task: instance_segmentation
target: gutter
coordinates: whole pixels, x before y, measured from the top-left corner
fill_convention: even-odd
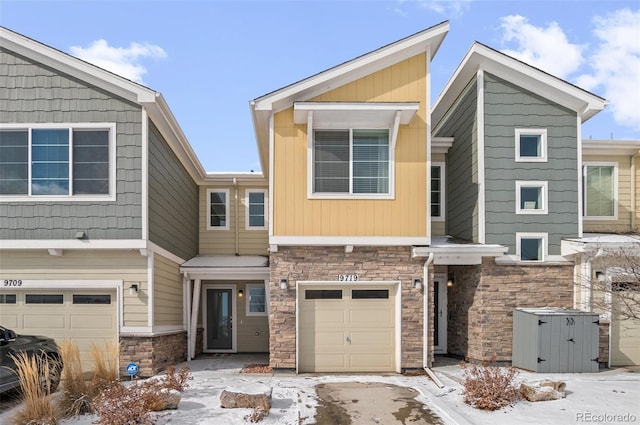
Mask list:
[[[445,386],[428,366],[429,333],[428,327],[429,323],[428,319],[430,310],[428,301],[429,287],[429,267],[432,263],[434,258],[434,253],[430,252],[427,259],[424,264],[423,269],[423,280],[424,284],[423,289],[424,293],[423,298],[423,310],[424,314],[423,327],[423,369],[436,385],[439,389]]]

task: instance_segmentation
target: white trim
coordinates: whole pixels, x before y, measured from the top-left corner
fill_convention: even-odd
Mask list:
[[[269,121],[269,143],[268,147],[269,163],[269,170],[271,170],[268,176],[269,202],[269,212],[268,227],[269,229],[268,234],[270,238],[274,233],[273,225],[274,217],[274,177],[273,166],[275,158],[274,145],[274,135],[275,131],[274,126],[274,118],[273,114],[270,114]]]
[[[478,242],[484,244],[486,240],[486,222],[485,187],[485,160],[484,121],[484,73],[480,68],[477,72],[477,143],[478,191]]]
[[[516,265],[539,266],[562,265],[569,265],[573,264],[573,262],[560,255],[548,255],[544,261],[521,261],[518,256],[514,255],[506,255],[494,258],[497,265]]]
[[[587,221],[613,221],[618,220],[618,206],[619,198],[618,189],[619,163],[615,162],[599,162],[585,161],[583,164],[583,179],[586,179],[587,175],[587,169],[590,167],[613,167],[613,193],[614,197],[613,201],[614,209],[614,216],[587,216],[587,208],[588,200],[586,192],[586,183],[584,186],[584,196],[583,200],[585,208],[584,209],[584,215],[583,219]]]
[[[154,267],[155,261],[153,252],[151,251],[147,257],[147,323],[149,327],[154,327],[154,306],[155,302],[154,297]]]
[[[515,162],[548,162],[548,157],[547,150],[548,146],[547,139],[547,129],[531,128],[515,128]],[[532,157],[524,157],[520,155],[520,138],[522,135],[535,136],[539,136],[541,153],[540,156]]]
[[[581,139],[581,126],[578,126],[578,139],[581,143],[582,148],[580,151],[584,155],[626,155],[630,156],[640,154],[640,140],[613,140],[591,139]]]
[[[269,245],[281,245],[285,246],[292,245],[323,246],[340,246],[344,245],[363,246],[399,246],[422,245],[429,245],[431,242],[431,238],[427,236],[409,236],[403,237],[387,236],[338,236],[271,236],[269,239]]]
[[[430,46],[428,46],[425,53],[425,68],[426,72],[425,79],[425,91],[424,95],[426,100],[425,105],[426,115],[425,119],[426,123],[425,129],[426,153],[425,181],[426,185],[426,225],[427,235],[431,236],[433,234],[432,229],[431,204],[431,177],[432,155],[432,136],[430,103],[431,81],[431,71],[430,67],[431,57],[431,51]],[[427,283],[425,280],[425,287]]]
[[[180,333],[186,330],[178,325],[163,325],[161,326],[157,326],[149,327],[151,326],[141,327],[122,327],[120,335],[124,337],[146,337],[164,335]]]
[[[268,230],[268,189],[255,189],[245,189],[245,230]],[[263,214],[264,226],[250,226],[250,193],[262,193],[264,197],[263,200]]]
[[[28,185],[27,194],[21,195],[0,195],[0,202],[18,202],[22,203],[41,202],[115,202],[117,189],[116,176],[117,125],[113,122],[98,122],[95,123],[0,123],[0,130],[17,130],[26,131],[28,135]],[[68,144],[69,158],[68,195],[35,195],[31,194],[32,184],[32,129],[69,129]],[[109,186],[109,193],[105,195],[81,195],[73,194],[73,139],[72,135],[74,129],[95,130],[108,130]]]
[[[525,181],[517,180],[515,183],[515,192],[516,198],[515,213],[519,215],[546,215],[549,213],[548,204],[548,181]],[[540,209],[525,209],[521,208],[521,190],[523,187],[534,188],[539,188],[541,191],[542,204]]]
[[[147,241],[147,247],[148,251],[150,251],[159,255],[179,265],[185,262],[186,260],[174,254],[154,243],[150,241]]]
[[[583,223],[583,201],[584,203],[583,184],[582,171],[583,163],[582,165],[583,160],[584,150],[583,152],[584,142],[582,139],[582,131],[580,118],[576,116],[577,140],[578,153],[577,158],[577,172],[578,194],[578,237],[582,237],[584,228]]]
[[[433,349],[435,354],[447,354],[447,338],[448,320],[447,299],[448,295],[447,284],[447,275],[443,273],[436,273],[433,280],[434,288],[434,296],[435,294],[435,282],[438,281],[439,290],[437,295],[440,308],[442,313],[438,320],[438,329],[434,329],[434,333],[438,332],[439,344],[435,346],[435,340]],[[438,311],[434,311],[434,316],[438,315]]]
[[[432,202],[430,194],[433,189],[431,186],[432,175],[430,175],[429,182],[430,186],[429,195],[429,206],[428,211],[430,219],[434,222],[444,222],[446,218],[446,163],[445,162],[432,162],[429,171],[433,167],[440,167],[440,216],[431,216],[431,210]]]
[[[264,282],[260,284],[248,283],[245,286],[245,304],[246,302],[245,311],[245,315],[249,317],[254,316],[263,317],[268,315],[268,305],[269,301],[267,297],[267,287]],[[251,295],[250,290],[252,288],[262,288],[264,291],[264,295],[265,299],[264,304],[265,312],[250,312],[250,299]]]
[[[371,129],[396,127],[400,124],[408,125],[419,110],[419,102],[294,102],[294,124],[306,124],[313,113],[314,126],[318,128],[331,129],[356,128],[371,128]]]
[[[237,332],[238,326],[236,322],[240,322],[237,318],[237,284],[222,284],[208,283],[206,284],[202,284],[202,290],[205,294],[202,298],[202,318],[204,327],[203,336],[203,353],[233,353],[237,352]],[[232,349],[218,349],[208,348],[207,346],[208,334],[207,336],[208,328],[208,321],[207,314],[208,310],[207,301],[207,289],[231,289],[231,294],[232,310],[231,314],[232,342]]]
[[[141,200],[141,210],[142,218],[141,223],[142,239],[147,240],[149,239],[149,189],[148,185],[149,179],[149,147],[148,116],[146,108],[142,107],[141,128],[141,140],[142,144],[141,155],[141,185],[142,189]]]
[[[548,255],[548,233],[544,232],[516,232],[516,256],[518,260],[523,263],[535,263],[546,262],[549,260]],[[539,239],[541,243],[542,258],[535,260],[521,260],[521,239]]]
[[[401,369],[402,343],[402,283],[400,280],[380,281],[368,281],[360,280],[353,282],[327,281],[320,280],[318,281],[309,280],[307,281],[296,281],[295,288],[295,307],[296,327],[295,331],[296,335],[296,373],[299,373],[299,365],[300,349],[299,345],[300,337],[299,332],[300,328],[299,324],[300,310],[299,302],[300,298],[300,287],[309,286],[338,286],[347,287],[370,286],[392,286],[396,289],[394,306],[395,318],[395,372],[400,373]]]
[[[230,230],[230,190],[227,188],[208,188],[206,192],[206,210],[207,214],[206,219],[207,230],[211,230],[222,231]],[[225,193],[225,226],[211,226],[211,207],[210,194],[212,193]]]
[[[73,235],[69,235],[71,239],[57,240],[2,240],[1,249],[7,250],[40,249],[119,249],[127,250],[131,249],[143,249],[147,247],[146,241],[140,239],[128,240],[82,240],[72,239]]]

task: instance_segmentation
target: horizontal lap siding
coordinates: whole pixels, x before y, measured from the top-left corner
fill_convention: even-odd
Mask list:
[[[25,59],[6,50],[0,49],[0,117],[1,123],[73,123],[116,122],[116,202],[42,202],[0,203],[0,216],[4,218],[0,234],[0,239],[70,239],[79,230],[86,231],[90,239],[130,239],[141,238],[142,217],[141,200],[141,160],[142,156],[141,139],[141,107],[113,96],[95,87],[89,86],[68,76],[56,73],[51,69]]]
[[[54,280],[68,282],[86,280],[123,280],[124,314],[124,326],[147,326],[147,303],[148,295],[147,272],[147,257],[141,256],[138,251],[78,251],[68,250],[64,251],[62,256],[51,256],[44,250],[41,251],[0,251],[0,280],[9,279],[36,280]],[[138,284],[140,289],[138,294],[129,294],[128,288],[133,284]]]
[[[400,126],[395,153],[395,200],[331,199],[308,199],[307,192],[308,179],[307,154],[307,126],[293,123],[293,107],[275,114],[274,177],[274,236],[427,236],[426,221],[426,116],[428,112],[425,55],[419,55],[330,91],[309,101],[326,102],[401,102],[416,101],[420,103],[419,110],[410,124]]]
[[[186,260],[198,254],[198,187],[157,129],[150,121],[149,136],[149,236],[150,240],[174,254]]]
[[[575,113],[523,89],[485,73],[485,182],[486,242],[502,244],[509,247],[509,254],[515,254],[516,232],[547,232],[549,236],[549,255],[559,255],[561,238],[576,237],[578,232],[578,180],[577,119]],[[544,215],[516,215],[516,180],[547,181],[549,214]],[[547,130],[547,162],[515,162],[515,128],[534,128]]]
[[[182,278],[179,269],[179,264],[175,263],[168,259],[156,254],[154,257],[154,286],[153,290],[154,308],[154,326],[171,325],[183,325],[183,287]]]
[[[466,240],[478,241],[478,181],[477,128],[477,99],[476,82],[473,82],[464,95],[453,107],[445,117],[445,121],[435,136],[444,137],[454,137],[454,142],[448,153],[448,158],[446,172],[446,234]]]

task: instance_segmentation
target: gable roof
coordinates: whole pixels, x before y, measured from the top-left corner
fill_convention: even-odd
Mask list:
[[[434,104],[432,110],[432,123],[436,129],[440,122],[454,104],[469,82],[474,78],[480,69],[533,92],[554,102],[576,112],[583,123],[604,108],[607,103],[605,99],[557,77],[478,42],[475,42],[471,47]]]
[[[143,106],[182,163],[195,181],[200,182],[205,178],[206,174],[202,166],[181,129],[175,117],[161,94],[145,86],[127,79],[116,74],[82,60],[4,27],[0,26],[0,48],[7,50],[82,81],[90,85],[107,91],[118,97]]]
[[[290,107],[296,102],[308,100],[328,91],[344,85],[426,51],[430,50],[432,60],[449,30],[448,20],[436,25],[392,43],[309,77],[259,97],[250,102],[250,108],[263,172],[266,176],[269,172],[268,156],[269,152],[269,121],[272,114],[281,111]]]

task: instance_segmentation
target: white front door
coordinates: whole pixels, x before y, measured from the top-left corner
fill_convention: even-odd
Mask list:
[[[436,275],[434,279],[434,303],[434,352],[437,354],[447,354],[447,322],[448,318],[447,313],[447,278],[443,275]]]

